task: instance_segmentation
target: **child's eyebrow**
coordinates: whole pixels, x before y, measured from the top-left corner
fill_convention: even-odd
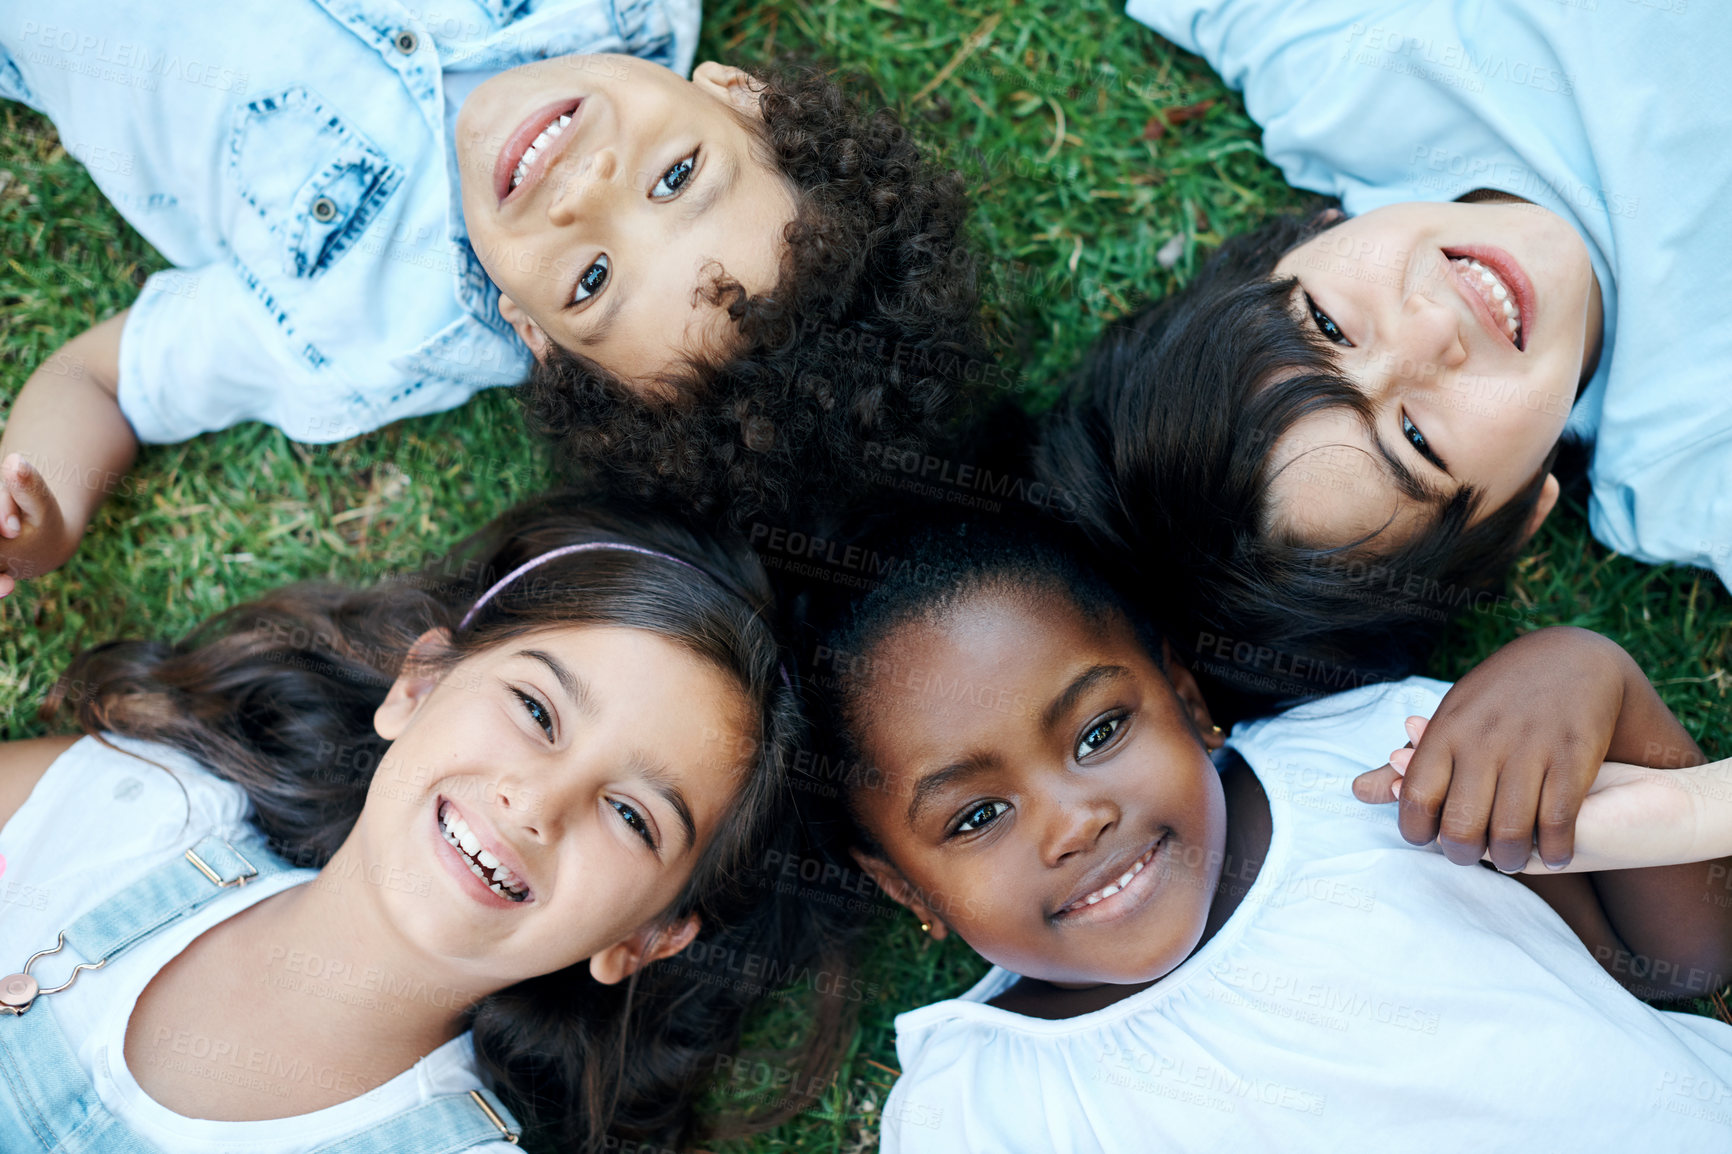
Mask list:
[[[683,198],[682,215],[688,222],[698,218],[711,209],[718,200],[724,197],[733,189],[739,174],[737,162],[731,155],[722,154],[718,156],[716,167],[719,171],[704,182],[703,190],[690,197]]]
[[[569,670],[556,658],[545,651],[527,649],[518,651],[517,656],[536,660],[548,668],[579,712],[588,717],[595,717],[596,705],[587,683]]]
[[[1041,720],[1042,730],[1051,730],[1074,705],[1083,694],[1100,684],[1132,676],[1131,670],[1125,666],[1097,664],[1082,672],[1042,711]]]
[[[690,805],[675,776],[663,763],[637,753],[632,759],[632,765],[672,809],[680,824],[685,849],[689,850],[696,843],[695,823]]]
[[[579,333],[577,338],[580,344],[593,346],[603,342],[617,319],[628,294],[617,289],[609,294],[611,299],[604,303],[601,314],[587,333]]]
[[[905,821],[910,829],[916,829],[922,812],[942,792],[956,783],[982,772],[996,765],[996,759],[989,754],[976,752],[921,778],[915,785],[905,816]]]
[[[1452,499],[1452,494],[1415,474],[1384,442],[1376,433],[1372,432],[1370,436],[1387,471],[1398,488],[1405,496],[1433,507],[1443,506]]]

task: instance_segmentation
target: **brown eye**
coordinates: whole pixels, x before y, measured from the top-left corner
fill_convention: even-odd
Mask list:
[[[584,271],[578,280],[573,293],[572,305],[582,303],[600,291],[607,281],[610,265],[608,258],[603,254]]]
[[[651,199],[666,199],[672,197],[688,182],[695,167],[697,153],[695,152],[676,163],[666,171],[652,188],[650,193]]]
[[[1118,732],[1125,720],[1123,716],[1116,716],[1096,722],[1085,731],[1077,747],[1076,756],[1080,760],[1106,746]]]
[[[986,826],[997,820],[1010,808],[1008,803],[1003,801],[988,801],[976,805],[962,815],[962,820],[953,828],[952,833],[960,833],[973,832]]]
[[[1354,347],[1337,324],[1319,308],[1308,293],[1305,297],[1308,310],[1318,330],[1333,343],[1348,347]]]
[[[624,822],[653,850],[657,849],[653,835],[644,817],[632,806],[625,802],[609,799],[609,803],[621,817]]]

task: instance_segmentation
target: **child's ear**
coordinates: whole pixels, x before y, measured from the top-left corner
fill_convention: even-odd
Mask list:
[[[550,342],[544,331],[510,296],[501,291],[498,303],[498,310],[503,318],[514,330],[538,361],[545,359]]]
[[[412,646],[397,677],[384,700],[375,712],[374,727],[377,734],[386,741],[393,741],[405,730],[409,722],[438,683],[439,658],[449,649],[450,633],[448,629],[438,628],[423,633]]]
[[[1211,750],[1219,749],[1225,742],[1225,732],[1215,724],[1199,684],[1188,668],[1178,657],[1167,640],[1162,639],[1162,656],[1164,672],[1181,704],[1186,710],[1205,747]]]
[[[919,919],[933,940],[944,940],[949,930],[934,911],[921,900],[918,890],[892,863],[854,847],[849,852],[856,862],[892,900],[905,907]]]
[[[1561,486],[1554,474],[1548,472],[1535,505],[1523,529],[1522,540],[1524,544],[1536,534],[1558,502]]]
[[[609,985],[616,984],[650,963],[680,952],[693,941],[700,927],[700,919],[693,913],[672,927],[654,924],[641,927],[621,941],[593,955],[589,962],[591,975],[600,983]]]
[[[744,70],[712,61],[699,64],[693,73],[693,83],[725,101],[738,113],[761,119],[760,96],[765,86],[763,82]]]

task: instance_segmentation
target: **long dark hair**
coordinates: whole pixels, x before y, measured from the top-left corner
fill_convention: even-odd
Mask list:
[[[769,625],[770,593],[764,572],[744,544],[721,542],[651,509],[601,509],[555,497],[505,515],[416,576],[359,590],[326,584],[291,585],[219,614],[179,642],[115,641],[76,657],[45,710],[69,709],[87,734],[118,733],[176,747],[245,789],[256,809],[255,821],[279,851],[298,865],[322,866],[344,840],[362,809],[372,775],[388,745],[373,731],[372,719],[416,639],[429,629],[450,629],[450,664],[530,632],[582,624],[625,626],[669,638],[731,676],[748,704],[756,733],[740,792],[666,917],[701,916],[698,950],[753,952],[792,964],[824,949],[804,917],[766,883],[765,864],[794,849],[786,773],[802,734],[801,717]],[[500,1094],[525,1121],[532,1140],[553,1149],[597,1150],[620,1138],[672,1146],[693,1136],[695,1101],[719,1055],[736,1050],[745,1013],[765,990],[740,984],[694,983],[675,959],[651,964],[619,987],[597,983],[583,964],[516,984],[480,1001],[469,1014],[476,1054]],[[594,541],[622,542],[679,558],[688,565],[620,549],[588,550],[548,561],[506,586],[466,626],[458,623],[482,590],[524,562],[559,546]],[[804,1053],[807,1086],[817,1087],[835,1056],[842,1007],[827,998]],[[781,1112],[755,1121],[774,1121],[804,1105],[795,1095]]]
[[[937,164],[888,110],[868,108],[857,93],[868,88],[810,67],[787,62],[759,72],[761,120],[749,120],[761,156],[793,187],[796,205],[775,287],[754,297],[722,269],[708,291],[709,302],[727,309],[736,346],[724,356],[692,356],[660,376],[669,402],[651,401],[597,362],[555,346],[518,391],[532,427],[554,440],[559,459],[633,497],[664,497],[712,518],[743,526],[754,514],[800,512],[815,493],[829,498],[865,486],[876,453],[918,450],[953,425],[1000,371],[986,356],[975,257],[965,244],[966,194],[962,176]]]
[[[1430,511],[1430,523],[1400,543],[1374,533],[1340,546],[1315,548],[1270,528],[1270,489],[1276,474],[1271,450],[1294,422],[1325,409],[1343,409],[1369,420],[1369,399],[1337,370],[1333,347],[1295,318],[1289,305],[1293,281],[1271,279],[1279,257],[1340,219],[1326,210],[1282,217],[1227,242],[1188,287],[1111,325],[1086,360],[1066,399],[1046,419],[1036,454],[1036,472],[1072,497],[1079,522],[1098,544],[1121,553],[1139,573],[1142,605],[1155,614],[1194,672],[1217,687],[1218,712],[1225,717],[1413,672],[1433,648],[1445,624],[1464,607],[1484,603],[1518,553],[1550,461],[1516,497],[1475,523],[1481,496],[1467,487]]]

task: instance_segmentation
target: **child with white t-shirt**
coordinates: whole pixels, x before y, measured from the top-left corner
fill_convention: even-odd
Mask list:
[[[1338,198],[1343,209],[1281,219],[1230,240],[1184,289],[1115,324],[1091,356],[1071,402],[1048,427],[1045,466],[1083,500],[1090,531],[1146,566],[1195,572],[1195,587],[1173,589],[1175,641],[1206,634],[1246,643],[1245,653],[1303,653],[1382,677],[1410,672],[1443,621],[1497,581],[1560,497],[1552,463],[1561,437],[1592,443],[1587,504],[1593,535],[1610,548],[1644,561],[1710,567],[1732,585],[1732,327],[1724,322],[1732,244],[1723,191],[1732,184],[1732,81],[1713,47],[1732,40],[1732,6],[1708,3],[1433,0],[1395,5],[1353,0],[1131,0],[1127,13],[1215,67],[1263,130],[1263,151],[1294,186]],[[1209,662],[1243,686],[1283,681],[1269,697],[1303,696],[1318,686],[1232,661]]]
[[[717,1058],[737,1049],[742,1019],[764,987],[705,973],[705,958],[751,953],[798,959],[813,940],[754,873],[791,833],[783,767],[796,739],[799,712],[767,624],[768,580],[753,556],[660,516],[547,503],[510,513],[421,579],[361,591],[324,585],[289,586],[227,612],[181,643],[117,642],[85,652],[67,673],[59,700],[89,736],[0,746],[0,1071],[0,1149],[117,1154],[511,1150],[522,1136],[530,1149],[672,1148],[695,1133],[694,1104]]]
[[[900,561],[889,579],[840,613],[819,653],[849,762],[865,767],[848,799],[856,860],[937,939],[955,931],[995,967],[966,994],[897,1017],[900,1078],[883,1109],[883,1150],[1179,1150],[1710,1149],[1724,1146],[1732,1117],[1732,1026],[1698,1016],[1656,1011],[1635,998],[1710,994],[1732,975],[1732,904],[1723,900],[1732,833],[1732,766],[1709,766],[1626,654],[1582,630],[1546,630],[1500,652],[1456,688],[1421,679],[1355,690],[1222,735],[1190,674],[1129,614],[1118,592],[1048,530],[974,522],[907,529],[873,543]],[[1399,794],[1412,752],[1385,753],[1435,711],[1427,744],[1468,739],[1442,792],[1443,852],[1407,845],[1390,810],[1367,804]],[[1695,769],[1600,768],[1602,757]],[[1478,866],[1486,852],[1521,877]]]
[[[121,484],[140,444],[175,442],[252,419],[274,425],[296,442],[328,443],[460,404],[480,389],[516,384],[536,426],[578,459],[638,490],[653,485],[721,513],[767,501],[853,462],[852,438],[891,443],[927,435],[965,372],[978,377],[976,293],[960,230],[966,209],[960,178],[938,169],[888,113],[866,107],[818,70],[782,69],[759,76],[711,61],[692,70],[700,16],[696,0],[460,0],[432,12],[393,0],[243,0],[182,6],[170,14],[112,0],[71,0],[0,26],[0,96],[41,111],[115,208],[175,267],[152,276],[129,309],[74,338],[34,372],[13,404],[0,448],[0,593],[67,560],[104,495]]]

